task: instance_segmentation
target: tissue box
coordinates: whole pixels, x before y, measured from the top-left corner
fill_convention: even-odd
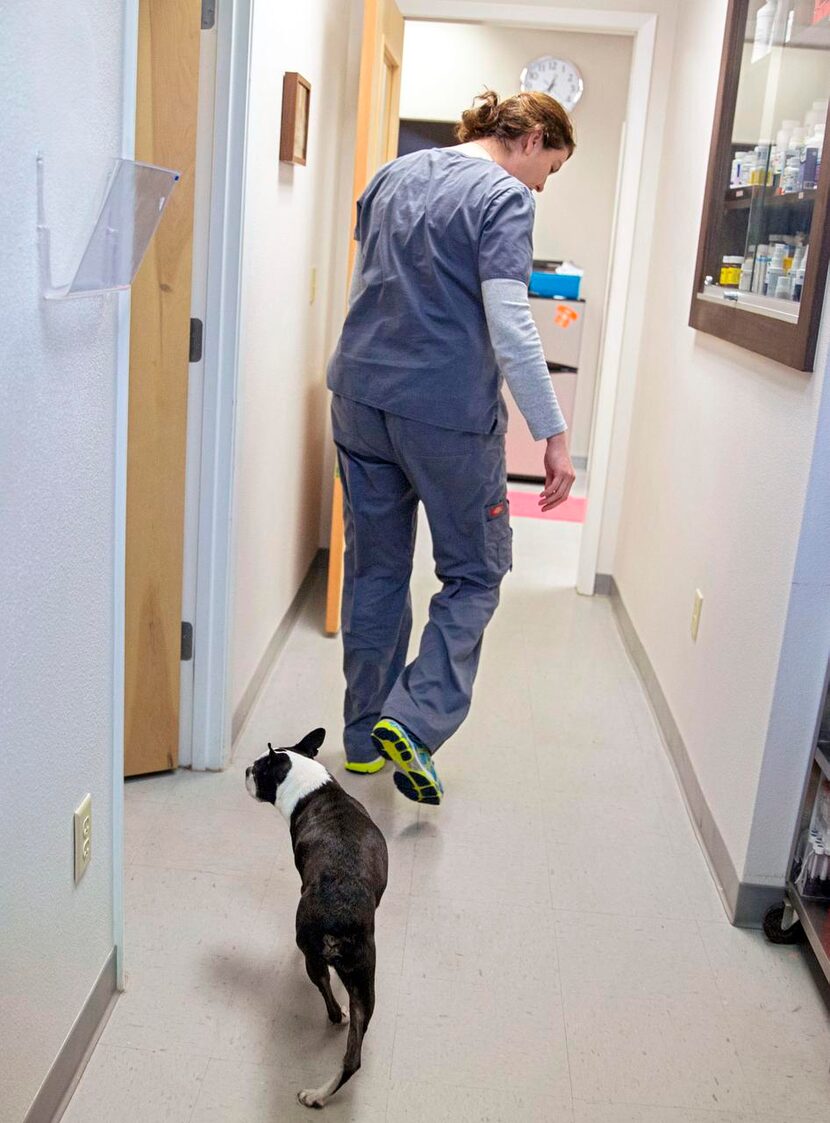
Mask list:
[[[529,295],[562,299],[578,299],[582,277],[578,275],[533,271],[530,278]]]

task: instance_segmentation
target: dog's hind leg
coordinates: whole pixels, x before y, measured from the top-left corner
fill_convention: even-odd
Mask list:
[[[334,1024],[339,1025],[349,1022],[349,1015],[338,1003],[332,991],[328,963],[322,958],[306,954],[306,968],[309,978],[320,991],[324,999],[329,1020]]]
[[[346,1050],[341,1068],[334,1077],[320,1088],[303,1090],[298,1095],[299,1102],[308,1107],[322,1108],[331,1096],[357,1072],[361,1065],[362,1041],[374,1009],[374,955],[370,965],[358,972],[353,973],[338,971],[350,997],[350,1023]]]

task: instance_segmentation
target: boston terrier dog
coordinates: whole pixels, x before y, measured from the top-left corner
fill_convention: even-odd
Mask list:
[[[274,750],[271,745],[246,771],[246,789],[256,800],[274,805],[289,823],[296,866],[303,882],[296,918],[296,941],[305,956],[308,975],[321,992],[332,1024],[350,1023],[345,1055],[339,1071],[320,1088],[300,1091],[297,1099],[306,1106],[319,1109],[360,1068],[362,1040],[374,1009],[375,946],[374,933],[375,912],[387,884],[388,856],[385,838],[362,805],[349,795],[315,758],[326,732],[317,728],[292,749]],[[328,967],[333,967],[349,994],[349,1012],[342,1009],[332,992]]]

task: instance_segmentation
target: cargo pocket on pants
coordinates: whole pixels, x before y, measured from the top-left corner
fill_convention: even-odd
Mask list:
[[[500,581],[512,567],[512,530],[509,519],[509,502],[506,498],[485,507],[485,526],[484,530],[486,563],[488,572],[495,580]]]

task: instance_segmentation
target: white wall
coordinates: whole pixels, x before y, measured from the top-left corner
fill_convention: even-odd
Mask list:
[[[112,824],[114,485],[116,364],[116,302],[98,298],[48,305],[39,299],[36,241],[35,151],[46,155],[47,203],[58,280],[66,280],[114,156],[121,155],[122,35],[123,5],[106,0],[84,0],[69,6],[33,0],[25,4],[4,4],[0,13],[0,148],[3,152],[0,291],[0,626],[0,848],[0,1105],[3,1120],[22,1120],[112,949]],[[93,860],[77,889],[73,882],[72,812],[87,791],[93,795]]]
[[[788,610],[827,350],[825,338],[815,375],[804,375],[687,327],[726,10],[725,0],[700,0],[681,7],[662,162],[657,183],[654,239],[619,536],[613,570],[625,604],[647,652],[687,746],[696,774],[739,876],[759,874],[747,856],[764,754]],[[765,877],[782,879],[793,824],[792,805],[803,775],[802,746],[792,743],[777,749],[790,755],[779,807],[768,806],[760,830],[771,844],[764,859]],[[688,630],[695,588],[705,594],[699,637],[693,645]],[[798,685],[788,681],[783,703]]]
[[[505,28],[495,26],[407,21],[402,78],[401,117],[456,122],[478,92],[489,86],[505,97],[518,91],[520,71],[528,61],[547,53],[572,60],[582,71],[586,90],[574,112],[578,146],[574,157],[537,198],[534,250],[536,257],[570,257],[586,270],[581,295],[589,301],[575,413],[570,439],[572,455],[587,457],[608,263],[620,141],[628,88],[631,48],[630,37]]]
[[[237,707],[318,548],[322,518],[321,500],[331,461],[326,436],[325,365],[331,350],[335,303],[342,314],[346,292],[345,267],[350,199],[342,189],[341,162],[354,157],[349,140],[356,103],[356,75],[350,65],[350,5],[339,0],[312,0],[302,6],[255,4],[254,13],[245,209],[239,407],[236,443],[234,625],[232,655],[232,706]],[[278,163],[283,73],[298,70],[312,85],[308,166],[292,167]],[[317,298],[310,304],[311,268],[317,268]]]

